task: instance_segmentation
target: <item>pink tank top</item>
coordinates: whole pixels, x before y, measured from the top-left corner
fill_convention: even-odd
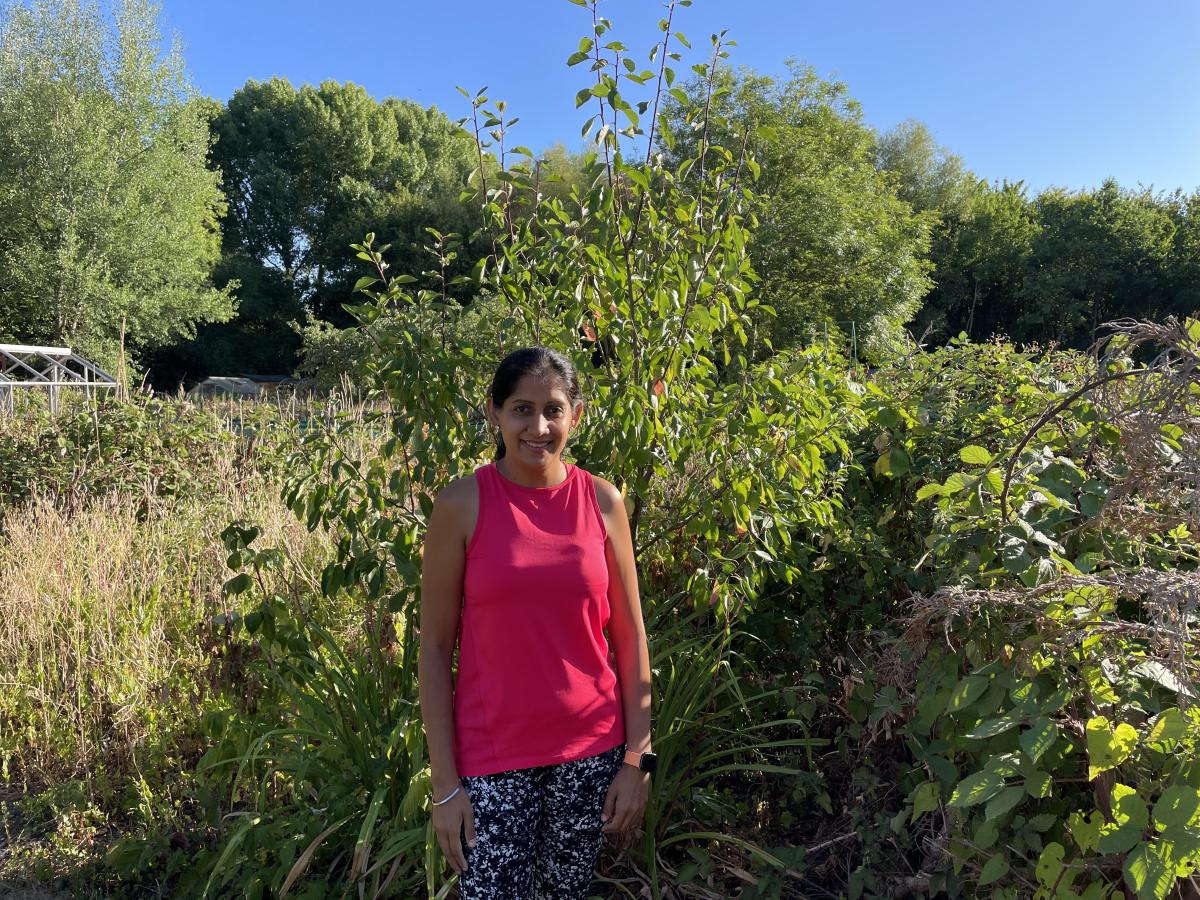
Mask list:
[[[574,760],[609,750],[624,741],[622,703],[604,629],[610,614],[605,546],[606,531],[590,473],[566,463],[567,478],[558,485],[540,488],[521,486],[504,478],[493,463],[475,470],[479,499],[478,521],[466,552],[457,677],[454,699],[456,765],[461,776],[483,775]]]

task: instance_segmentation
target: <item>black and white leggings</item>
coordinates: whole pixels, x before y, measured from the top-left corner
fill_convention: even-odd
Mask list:
[[[601,842],[601,814],[606,794],[623,761],[623,745],[597,755],[564,763],[461,779],[473,809],[477,846],[470,848],[462,840],[468,870],[459,877],[459,897],[467,900],[586,900]]]

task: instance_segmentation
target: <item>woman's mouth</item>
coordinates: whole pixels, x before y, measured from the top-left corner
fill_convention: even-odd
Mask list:
[[[526,440],[521,440],[522,445],[536,453],[548,452],[551,446],[551,441],[534,442]]]

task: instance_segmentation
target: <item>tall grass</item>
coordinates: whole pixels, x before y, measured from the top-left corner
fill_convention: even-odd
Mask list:
[[[273,543],[318,568],[328,550],[325,537],[307,532],[286,509],[270,483],[260,478],[257,483],[234,485],[222,496],[194,498],[139,515],[138,504],[122,494],[100,497],[82,511],[68,516],[50,498],[38,497],[2,517],[0,557],[0,775],[31,787],[68,777],[89,779],[99,770],[138,768],[147,745],[179,720],[197,713],[214,677],[215,618],[223,609],[221,586],[228,575],[219,532],[230,519],[253,519]]]

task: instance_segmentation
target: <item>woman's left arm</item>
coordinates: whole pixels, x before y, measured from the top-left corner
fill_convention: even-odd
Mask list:
[[[606,553],[609,576],[610,616],[608,630],[616,662],[623,709],[627,751],[644,752],[651,750],[651,674],[646,633],[641,609],[635,560],[629,524],[623,499],[614,485],[598,476],[595,480],[596,493],[607,530]],[[649,789],[650,775],[629,764],[624,764],[609,790],[603,813],[604,833],[622,833],[636,827],[642,822]]]

